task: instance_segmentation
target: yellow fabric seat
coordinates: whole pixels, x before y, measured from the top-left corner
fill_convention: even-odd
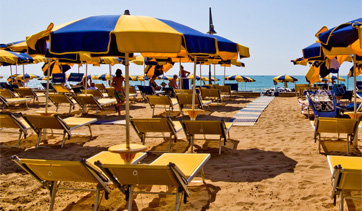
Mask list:
[[[221,103],[223,98],[227,97],[226,95],[222,95],[221,92],[221,91],[222,90],[213,88],[209,89],[205,88],[201,88],[201,95],[203,100],[211,100],[216,101]]]
[[[226,144],[227,138],[227,134],[230,140],[230,136],[229,131],[232,127],[232,123],[230,122],[226,123],[222,120],[203,120],[205,121],[197,120],[182,120],[181,123],[187,138],[191,144],[191,152],[193,152],[194,139],[195,140],[218,140],[219,142],[219,154],[221,154],[221,150],[222,140],[224,140],[224,145]],[[220,138],[216,139],[206,138],[206,135],[210,135],[217,136]],[[196,135],[202,135],[202,137],[197,139]]]
[[[58,94],[53,94],[49,93],[48,96],[49,100],[56,106],[56,111],[58,111],[59,105],[62,104],[69,104],[69,115],[71,112],[71,110],[75,108],[75,104],[76,102],[65,94],[64,93]]]
[[[362,198],[358,197],[348,197],[343,193],[347,190],[351,190],[362,191],[362,157],[338,156],[332,156],[328,155],[327,157],[330,169],[332,176],[331,175],[332,187],[331,198],[333,198],[335,204],[336,200],[336,196],[340,194],[341,200],[341,204],[340,206],[341,210],[344,210],[343,203],[344,205],[344,199],[353,199],[362,200]]]
[[[14,90],[18,93],[18,95],[23,98],[29,97],[33,99],[33,103],[38,102],[39,104],[39,97],[45,97],[45,94],[38,94],[32,89],[28,87],[20,87]]]
[[[131,210],[132,204],[132,197],[133,193],[154,194],[154,193],[163,194],[171,194],[176,195],[175,211],[179,209],[179,196],[180,192],[185,194],[185,197],[189,196],[189,191],[187,186],[196,175],[201,171],[201,175],[203,179],[203,167],[210,158],[210,154],[198,154],[176,153],[165,153],[149,165],[125,165],[96,162],[96,165],[100,167],[102,170],[122,192],[126,194],[128,191],[128,210]],[[134,191],[134,185],[163,185],[175,187],[177,193],[151,192],[144,192]]]
[[[37,115],[23,115],[24,118],[37,134],[38,135],[37,148],[39,147],[41,135],[44,130],[44,129],[48,129],[63,130],[63,137],[61,147],[63,147],[65,142],[65,136],[68,135],[69,140],[72,134],[71,131],[78,128],[83,126],[87,126],[89,128],[90,136],[92,138],[91,123],[98,121],[97,120],[96,118],[90,118],[70,117],[65,119],[61,119],[58,115],[47,116]]]
[[[23,104],[23,103],[25,104],[27,109],[28,109],[28,105],[27,103],[31,101],[31,98],[16,98],[18,97],[12,98],[5,98],[2,96],[0,96],[0,101],[2,104],[2,110],[3,112],[5,107],[9,107],[11,105]]]
[[[94,207],[94,210],[98,210],[99,199],[100,193],[103,190],[106,194],[106,198],[108,197],[108,193],[110,193],[110,189],[108,186],[108,178],[100,171],[87,164],[86,160],[76,161],[48,160],[34,159],[21,159],[16,156],[12,156],[11,159],[24,170],[32,176],[39,182],[43,185],[42,186],[50,191],[50,206],[49,210],[53,210],[53,206],[55,202],[56,192],[62,189],[70,190],[92,191],[96,191],[96,195]],[[65,182],[76,182],[97,184],[96,188],[90,189],[74,188],[73,184],[71,189],[69,186],[64,186],[68,183],[62,183]]]
[[[116,104],[117,103],[116,99],[109,99],[105,98],[97,99],[92,95],[87,95],[81,95],[73,96],[73,98],[79,105],[82,109],[82,115],[88,106],[92,106],[96,107],[96,111],[97,113],[98,109],[102,110],[107,106],[111,106]]]
[[[145,141],[146,137],[159,138],[165,138],[167,137],[163,134],[169,134],[169,145],[168,152],[170,152],[172,143],[172,140],[177,141],[177,132],[181,130],[183,128],[182,127],[179,121],[171,121],[171,119],[167,118],[131,118],[130,122],[134,129],[137,134],[141,140],[142,144],[145,144]],[[157,136],[153,135],[156,133],[160,133],[163,135],[161,136]],[[147,134],[151,134],[149,133],[154,134],[151,136]]]
[[[192,104],[192,94],[176,94],[176,98],[178,102],[180,109],[181,114],[184,116],[183,110],[186,108],[191,108]],[[204,109],[205,106],[209,106],[212,102],[211,100],[202,100],[199,94],[196,94],[195,97],[195,108]]]
[[[346,135],[347,143],[347,154],[349,154],[349,142],[353,141],[352,137],[356,134],[360,120],[358,119],[336,118],[324,117],[320,117],[315,119],[314,123],[315,131],[314,138],[315,136],[315,143],[318,139],[318,149],[320,154],[320,149],[322,134],[324,133],[335,134],[339,137],[340,133]]]
[[[23,119],[19,119],[14,116],[13,114],[9,113],[0,113],[0,128],[9,128],[18,129],[19,131],[19,135],[16,147],[18,148],[20,144],[20,140],[21,140],[23,133],[25,139],[28,134],[28,132],[31,128],[29,124]]]

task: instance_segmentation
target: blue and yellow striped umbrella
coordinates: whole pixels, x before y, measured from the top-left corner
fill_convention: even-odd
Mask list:
[[[273,78],[273,81],[278,82],[294,82],[298,81],[298,79],[292,76],[286,75],[280,75],[278,76]]]
[[[232,75],[224,78],[226,79],[224,80],[236,80],[238,82],[255,82],[255,80],[249,77],[237,75]]]
[[[17,76],[14,78],[18,80],[27,79],[32,79],[39,78],[39,76],[32,74],[21,74]]]
[[[111,78],[112,76],[112,78],[116,76],[115,75],[111,75],[111,76],[110,78],[110,74],[106,73],[108,74],[101,74],[94,77],[95,80],[110,80]]]

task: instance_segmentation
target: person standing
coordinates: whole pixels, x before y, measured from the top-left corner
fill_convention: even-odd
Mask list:
[[[180,72],[182,83],[182,87],[180,88],[185,89],[189,89],[189,82],[187,78],[190,74],[191,73],[185,70],[184,69],[184,68],[181,64],[180,68],[181,66]]]
[[[123,83],[125,79],[122,75],[122,71],[121,69],[117,69],[116,72],[116,77],[113,77],[112,81],[112,85],[115,89],[114,91],[114,95],[117,101],[116,109],[117,109],[119,117],[121,115],[120,108],[121,105],[124,104],[125,98],[123,90]]]

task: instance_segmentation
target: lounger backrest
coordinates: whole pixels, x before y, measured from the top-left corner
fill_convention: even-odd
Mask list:
[[[113,98],[114,98],[114,87],[107,87],[106,89],[108,96],[108,97]]]
[[[15,95],[11,90],[7,89],[0,89],[0,95],[4,97],[5,98],[12,98],[16,97]]]
[[[103,98],[103,94],[101,93],[99,89],[88,89],[86,90],[81,90],[82,93],[85,93],[87,90],[87,95],[89,94],[94,96],[96,98]]]
[[[137,94],[137,92],[134,86],[129,86],[129,93],[132,94]]]
[[[95,84],[95,87],[100,90],[105,90],[106,88],[103,83],[99,84]]]
[[[0,95],[0,101],[7,106],[8,106],[8,102],[7,102],[6,98]]]
[[[0,113],[0,127],[3,128],[20,128],[25,129],[26,127],[18,120],[11,114],[9,113]]]
[[[338,188],[341,189],[358,190],[362,190],[362,179],[361,181],[362,175],[362,171],[360,170],[342,169],[339,181]]]
[[[158,118],[140,119],[136,119],[134,118],[130,120],[130,121],[135,130],[139,133],[154,132],[175,132],[170,124],[174,124],[167,118]]]
[[[316,130],[320,133],[339,133],[352,134],[355,130],[359,123],[359,119],[351,119],[337,118],[320,117],[318,120]]]
[[[20,96],[23,97],[32,96],[30,97],[36,96],[36,95],[31,88],[24,87],[20,87],[20,88],[15,89]]]
[[[219,86],[219,88],[222,93],[226,93],[230,94],[231,92],[231,87],[227,85],[222,85],[224,86]]]
[[[95,105],[99,107],[100,108],[102,108],[102,104],[101,106],[100,104],[97,100],[97,99],[94,98],[93,95],[90,95],[86,94],[88,95],[83,95],[73,96],[74,100],[78,102],[77,103],[82,107],[85,105]]]
[[[149,95],[148,96],[147,95],[148,101],[151,106],[151,107],[157,105],[163,105],[172,106],[172,103],[170,97],[166,95],[162,96],[153,95]]]
[[[69,130],[69,129],[65,123],[56,115],[50,116],[32,115],[23,115],[24,119],[34,128],[39,129],[46,129],[44,128],[51,129],[58,129]]]
[[[220,89],[207,89],[201,88],[202,97],[205,98],[220,98],[221,92],[220,94]]]
[[[120,184],[135,185],[172,185],[178,187],[180,186],[179,183],[175,177],[169,166],[165,165],[127,165],[107,164],[103,164],[101,168],[105,169],[115,176]]]
[[[176,89],[174,90],[176,94],[192,94],[192,89],[180,89],[182,90],[178,89]]]
[[[177,100],[178,98],[178,103],[183,106],[186,105],[191,105],[192,103],[192,94],[176,94]],[[200,99],[199,95],[195,95],[195,104],[199,106],[200,104]]]
[[[223,123],[223,121],[212,121],[204,120],[206,121],[194,120],[184,120],[181,122],[182,124],[186,134],[189,135],[215,135],[219,135],[225,137],[226,137],[225,127]]]
[[[67,103],[72,103],[70,97],[69,99],[66,95],[62,94],[50,94],[49,92],[48,96],[52,102],[56,104]]]

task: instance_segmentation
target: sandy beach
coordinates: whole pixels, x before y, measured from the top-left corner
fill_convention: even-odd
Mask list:
[[[337,205],[333,207],[333,201],[330,197],[331,189],[330,180],[331,176],[326,156],[318,153],[318,145],[314,141],[314,131],[308,119],[300,113],[300,109],[296,97],[276,97],[263,112],[254,126],[233,126],[230,131],[231,138],[223,148],[220,156],[218,152],[218,142],[195,141],[195,153],[211,153],[211,159],[206,163],[205,170],[206,185],[202,183],[200,175],[195,178],[196,182],[192,182],[188,185],[191,194],[186,204],[181,203],[181,210],[326,210],[339,210],[340,198],[337,198]],[[37,137],[34,133],[20,143],[20,149],[2,147],[0,155],[0,210],[48,210],[50,197],[48,190],[42,188],[39,183],[10,160],[10,155],[16,155],[22,158],[72,160],[76,161],[82,158],[88,158],[116,144],[124,143],[125,125],[112,125],[98,124],[92,125],[93,137],[89,140],[88,129],[84,127],[74,131],[85,135],[74,135],[70,140],[66,140],[64,148],[60,148],[61,135],[49,136],[44,148],[35,149]],[[62,190],[57,193],[54,210],[93,210],[95,193]],[[197,119],[223,119],[228,122],[239,110],[258,98],[246,98],[238,97],[228,101],[223,105],[214,105],[200,115]],[[138,194],[134,196],[133,210],[174,210],[174,196]],[[126,210],[127,206],[124,195],[111,184],[112,191],[108,200],[102,199],[99,210]],[[94,117],[100,120],[121,120],[125,118],[123,105],[122,115],[118,117],[112,106],[97,114],[92,109],[86,117]],[[144,102],[138,102],[131,105],[130,116],[135,117],[151,117],[152,111],[149,105]],[[190,152],[190,148],[183,131],[178,131],[179,140],[172,145],[172,152]],[[146,145],[149,150],[166,150],[169,142],[159,138],[146,138]],[[28,110],[23,110],[26,107],[6,109],[10,111],[31,114],[39,110],[44,110],[44,97],[39,105],[30,105]],[[3,133],[5,129],[1,134],[1,144],[15,146],[18,134]],[[347,203],[348,210],[360,210],[362,206],[360,202]],[[142,143],[132,128],[130,128],[131,143]],[[142,163],[150,163],[160,155],[150,153]],[[63,105],[58,112],[66,113],[70,107]],[[167,192],[167,188],[153,186],[152,190],[163,190]],[[183,117],[179,116],[171,118],[174,120],[189,119],[188,116]],[[357,156],[362,147],[359,142],[358,150],[353,151]],[[164,110],[160,108],[155,110],[155,114],[161,114]],[[73,112],[76,116],[80,116],[77,106]],[[50,110],[55,112],[55,106],[51,105]],[[86,184],[78,184],[85,188],[90,187]],[[139,187],[150,191],[151,187]]]

